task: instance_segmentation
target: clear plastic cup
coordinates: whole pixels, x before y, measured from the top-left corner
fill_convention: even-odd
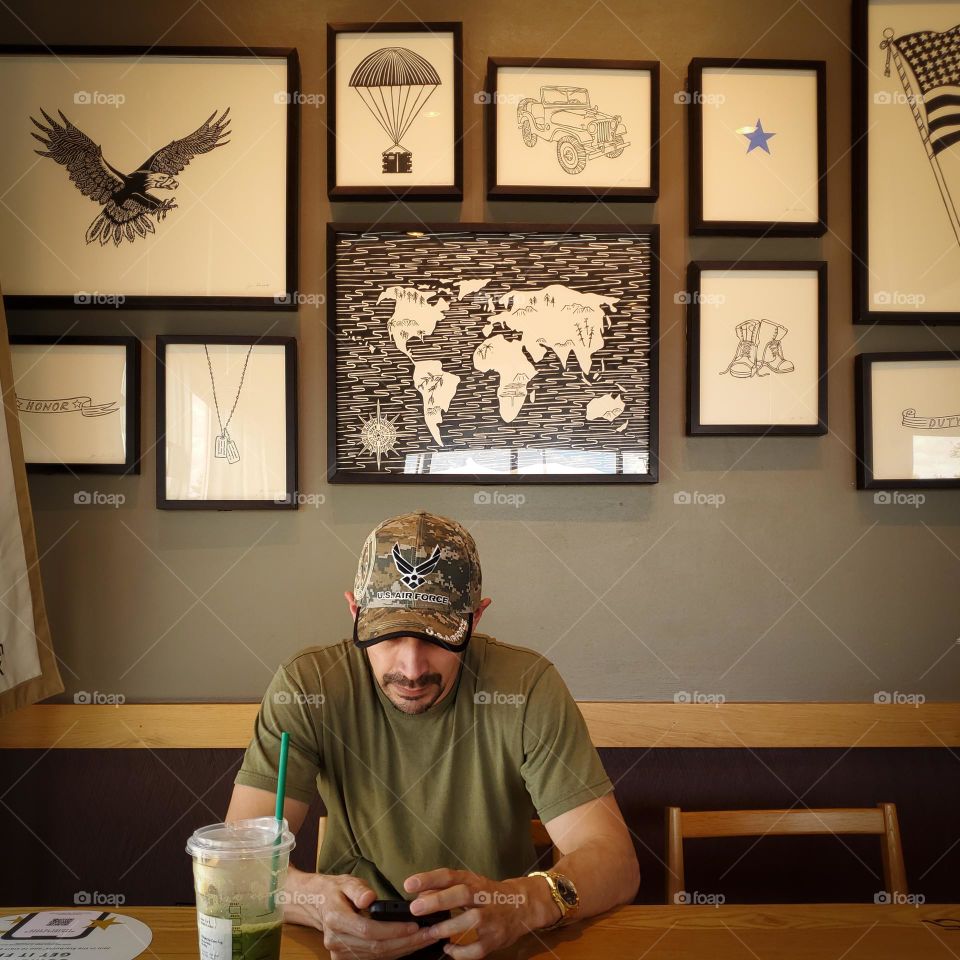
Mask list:
[[[285,819],[281,823],[268,816],[206,826],[196,830],[187,842],[186,849],[193,859],[200,956],[201,960],[279,960],[283,917],[283,889],[294,839]]]

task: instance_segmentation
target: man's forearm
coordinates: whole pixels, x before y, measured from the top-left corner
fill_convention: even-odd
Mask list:
[[[568,877],[575,885],[580,898],[580,906],[577,912],[577,920],[601,913],[619,904],[631,902],[637,893],[640,881],[639,866],[631,849],[629,856],[625,855],[621,844],[612,840],[601,839],[592,842],[562,857],[550,868]],[[541,877],[522,877],[514,881],[524,893],[531,929],[538,929],[554,923],[560,917],[560,908],[555,902],[545,879]]]
[[[309,885],[319,874],[299,870],[291,864],[288,868],[287,875],[283,890],[284,900],[284,921],[292,923],[310,926],[317,926],[317,908],[320,904],[316,901],[319,895],[316,890],[311,890]]]

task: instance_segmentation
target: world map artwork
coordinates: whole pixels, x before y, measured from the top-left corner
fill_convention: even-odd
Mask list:
[[[393,231],[336,232],[334,254],[337,470],[391,475],[417,473],[518,474],[522,473],[647,474],[651,455],[651,335],[654,308],[651,272],[653,245],[651,233],[487,233],[453,229],[448,232]]]

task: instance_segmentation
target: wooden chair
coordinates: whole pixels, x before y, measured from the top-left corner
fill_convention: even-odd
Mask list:
[[[881,803],[875,808],[704,811],[684,811],[677,807],[666,807],[667,867],[666,904],[675,904],[679,893],[685,890],[684,876],[683,841],[688,838],[778,835],[870,834],[880,836],[885,889],[891,895],[907,895],[908,890],[895,803]]]
[[[559,852],[552,842],[550,836],[540,819],[531,819],[531,836],[534,846],[538,853],[544,848],[549,848],[551,857],[551,865],[555,865],[560,857]],[[317,855],[318,857],[324,839],[327,822],[327,817],[321,816],[318,825]]]

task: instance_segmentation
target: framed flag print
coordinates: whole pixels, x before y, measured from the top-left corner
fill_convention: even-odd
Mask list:
[[[543,200],[559,199],[656,200],[658,195],[659,65],[656,61],[536,59],[501,58],[488,60],[488,77],[484,99],[487,123],[488,198]]]
[[[551,483],[652,483],[657,481],[657,400],[658,228],[613,226],[575,227],[493,223],[355,225],[328,224],[328,479],[334,482]]]
[[[157,507],[163,509],[297,509],[297,380],[296,339],[288,337],[174,336],[157,336]]]
[[[330,23],[327,28],[327,96],[328,194],[334,200],[401,198],[447,200],[462,198],[462,37],[461,23],[388,22],[370,23]]]
[[[690,233],[697,235],[786,236],[821,236],[826,228],[826,68],[825,61],[698,58],[690,62],[688,77],[689,167],[689,205]]]
[[[139,474],[140,449],[139,383],[140,344],[136,337],[10,336],[11,357],[25,462],[29,472]]]
[[[960,62],[960,2],[871,2],[855,0],[853,7],[853,205],[853,238],[854,321],[861,323],[960,323]]]
[[[857,485],[859,489],[940,488],[960,488],[960,352],[936,352],[868,353],[856,357],[857,443]]]
[[[0,126],[6,132],[0,165],[0,278],[7,307],[124,308],[218,308],[296,309],[291,296],[297,285],[298,60],[295,50],[205,47],[0,46]]]
[[[819,261],[801,262],[781,261],[692,262],[688,268],[687,308],[688,312],[687,435],[819,435],[827,432],[826,262]]]

